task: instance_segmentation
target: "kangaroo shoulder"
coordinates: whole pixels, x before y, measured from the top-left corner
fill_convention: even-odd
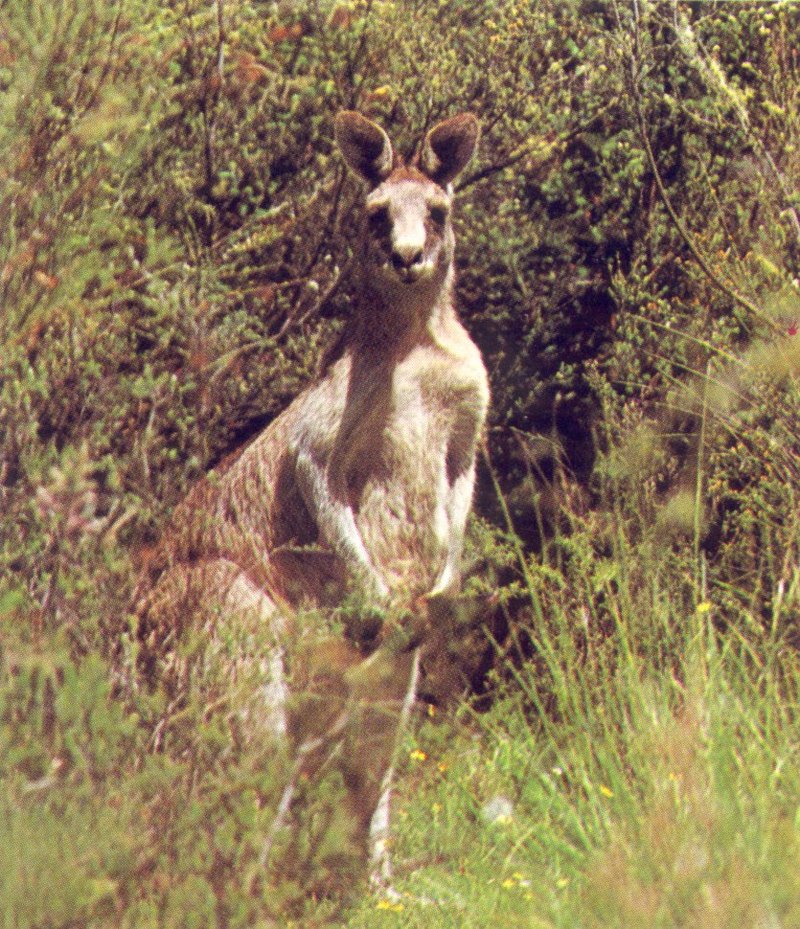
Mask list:
[[[479,399],[482,405],[488,404],[489,393],[488,376],[480,351],[461,323],[455,317],[437,333],[432,357],[435,359],[432,373],[434,378],[439,381],[452,392],[459,395],[468,394]]]
[[[289,449],[295,451],[302,446],[326,444],[335,436],[346,404],[350,377],[351,361],[349,354],[345,354],[329,367],[324,375],[308,387],[298,396],[287,410],[286,438]]]

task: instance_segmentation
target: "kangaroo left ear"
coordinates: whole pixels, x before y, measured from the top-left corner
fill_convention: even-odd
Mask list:
[[[439,123],[428,132],[424,140],[419,160],[419,168],[432,180],[443,187],[449,184],[464,168],[471,158],[477,146],[480,131],[477,119],[471,113],[463,113]]]
[[[335,137],[339,148],[348,166],[370,184],[376,186],[388,176],[392,169],[394,158],[391,142],[383,129],[356,111],[341,111],[336,115],[334,125]]]

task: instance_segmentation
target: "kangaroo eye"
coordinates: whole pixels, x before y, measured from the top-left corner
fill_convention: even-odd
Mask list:
[[[442,226],[446,223],[448,215],[448,207],[441,205],[434,205],[429,208],[429,216],[433,223],[438,226]]]
[[[377,232],[385,231],[389,225],[389,217],[388,210],[384,207],[380,207],[369,211],[367,218],[370,228]]]

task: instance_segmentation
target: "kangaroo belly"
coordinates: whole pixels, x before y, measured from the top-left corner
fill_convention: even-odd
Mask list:
[[[376,568],[392,588],[421,592],[430,589],[447,553],[442,523],[447,517],[438,512],[437,502],[431,496],[420,500],[418,494],[405,494],[402,487],[371,483],[366,488],[356,519],[367,549]]]
[[[433,435],[432,423],[406,422],[399,428],[388,429],[382,449],[361,455],[349,474],[349,493],[357,524],[373,563],[390,586],[416,592],[428,590],[442,565],[447,551],[448,528],[445,503],[446,487],[446,444],[442,435]]]

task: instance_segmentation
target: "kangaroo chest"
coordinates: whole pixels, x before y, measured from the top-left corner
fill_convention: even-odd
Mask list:
[[[349,435],[348,449],[341,462],[348,499],[367,549],[386,574],[408,586],[425,588],[442,565],[447,546],[448,497],[453,477],[448,466],[454,458],[472,460],[475,435],[482,422],[485,406],[482,372],[465,363],[462,367],[436,347],[412,353],[394,368],[379,400],[373,395],[356,427]]]
[[[357,508],[359,504],[358,496],[368,482],[386,485],[395,484],[397,493],[431,493],[431,482],[423,483],[422,476],[438,477],[452,442],[462,435],[474,433],[482,417],[484,407],[480,380],[468,364],[460,368],[446,354],[435,348],[416,350],[394,367],[382,383],[378,379],[366,393],[363,409],[353,409],[355,421],[342,431],[348,449],[342,460],[347,484],[355,498],[350,501]]]

